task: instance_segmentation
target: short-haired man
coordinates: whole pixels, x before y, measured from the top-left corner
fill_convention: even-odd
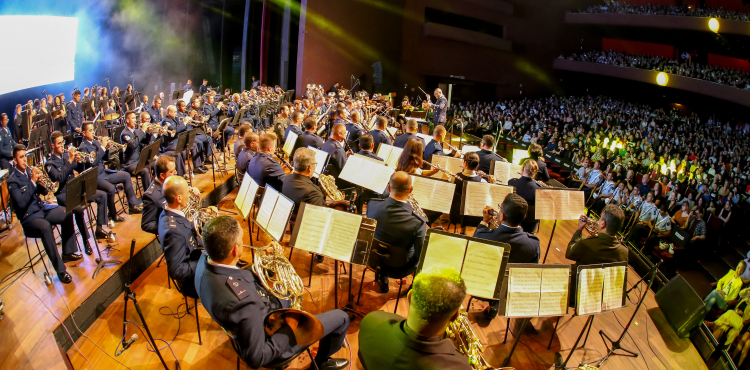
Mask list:
[[[294,172],[284,178],[283,185],[281,192],[295,203],[295,208],[294,213],[298,213],[299,207],[302,203],[308,203],[317,206],[326,206],[325,196],[321,189],[311,181],[316,165],[315,153],[312,149],[306,148],[299,148],[294,156]]]
[[[164,116],[164,111],[161,107],[162,100],[158,96],[154,98],[151,107],[146,110],[149,115],[151,119],[150,123],[159,123],[163,120]]]
[[[350,117],[351,121],[345,121],[346,130],[349,134],[347,141],[348,140],[353,151],[355,152],[359,151],[359,144],[358,139],[363,133],[360,124],[360,115],[358,111],[352,111],[351,115]],[[340,110],[340,115],[336,122],[340,121],[341,116],[345,119],[347,114],[345,110]]]
[[[375,145],[382,143],[393,145],[389,134],[386,130],[387,130],[388,119],[382,116],[377,116],[376,121],[376,128],[368,132],[372,135]]]
[[[570,289],[573,293],[570,295],[571,299],[571,303],[575,302],[575,290],[577,279],[577,274],[578,266],[603,263],[624,262],[628,262],[628,249],[617,240],[616,236],[624,221],[624,213],[617,205],[609,204],[605,206],[600,219],[596,222],[599,229],[597,236],[588,238],[582,238],[582,231],[585,227],[587,223],[583,215],[579,221],[577,229],[574,233],[567,247],[565,258],[575,261],[572,269]]]
[[[522,231],[521,224],[525,219],[529,206],[525,199],[514,193],[510,193],[505,198],[496,217],[500,223],[497,228],[490,228],[490,223],[494,216],[490,212],[497,212],[491,207],[487,206],[483,211],[483,218],[473,236],[477,238],[506,243],[511,246],[508,263],[539,263],[540,253],[540,245],[539,238],[533,234]],[[489,307],[484,311],[486,319],[491,320],[497,315],[499,307],[499,301],[492,301]]]
[[[83,140],[78,148],[80,152],[89,153],[93,152],[96,156],[93,164],[87,161],[79,165],[79,172],[92,167],[98,167],[97,189],[102,190],[107,194],[107,207],[109,214],[109,218],[118,222],[125,221],[122,217],[118,215],[115,206],[115,195],[117,191],[116,185],[121,184],[124,188],[127,201],[129,205],[128,210],[129,214],[137,214],[142,213],[141,199],[136,196],[134,192],[130,175],[127,172],[105,169],[103,162],[105,158],[109,158],[109,149],[106,149],[110,140],[107,136],[103,137],[101,143],[94,138],[94,129],[93,122],[87,122],[82,125]]]
[[[413,191],[411,175],[402,171],[397,171],[392,175],[388,186],[389,198],[383,199],[374,199],[369,202],[366,214],[368,218],[377,220],[374,238],[403,251],[404,264],[400,267],[383,266],[378,281],[382,293],[387,293],[389,289],[388,282],[389,277],[400,279],[414,272],[418,263],[426,231],[427,220],[417,213],[407,201],[409,194]]]
[[[181,293],[189,297],[197,297],[194,284],[195,268],[201,253],[197,251],[203,247],[202,241],[191,221],[186,218],[182,210],[189,204],[190,190],[186,180],[178,176],[169,176],[163,184],[163,194],[167,204],[159,217],[158,228],[158,233],[168,269],[168,274],[176,283]]]
[[[161,126],[170,131],[175,131],[174,136],[168,135],[162,135],[162,149],[164,153],[175,153],[177,146],[179,134],[189,130],[185,122],[177,117],[177,108],[173,105],[168,106],[166,115],[161,122]],[[192,148],[190,148],[193,165],[192,171],[196,174],[203,174],[207,172],[207,170],[202,164],[201,152],[202,148],[198,142],[194,141]],[[184,152],[174,154],[181,156],[185,161],[187,157]]]
[[[120,136],[120,142],[127,145],[123,154],[122,169],[130,173],[135,173],[140,159],[140,151],[155,139],[155,135],[151,134],[150,127],[146,133],[141,129],[136,127],[137,118],[136,113],[132,111],[125,112],[125,119],[126,125],[123,129]],[[137,174],[141,176],[142,189],[147,189],[151,181],[151,172],[148,164]]]
[[[158,235],[158,224],[159,218],[164,208],[167,204],[163,194],[163,185],[167,178],[177,175],[176,167],[174,158],[167,155],[160,155],[154,167],[156,176],[148,189],[143,195],[143,213],[141,223],[142,230],[155,235]]]
[[[304,131],[300,136],[299,147],[307,147],[311,146],[320,149],[324,145],[324,141],[321,137],[316,134],[316,122],[314,118],[308,118],[303,121],[303,125]]]
[[[279,191],[282,187],[285,175],[284,171],[279,163],[274,159],[273,154],[275,152],[277,139],[276,135],[268,133],[260,136],[259,143],[259,151],[249,162],[247,168],[247,172],[259,186],[270,186]]]
[[[243,177],[246,172],[250,161],[255,157],[259,150],[259,137],[256,133],[252,132],[247,132],[243,140],[244,144],[241,152],[238,156],[236,167],[238,171],[240,176]]]
[[[433,138],[425,147],[423,154],[423,158],[425,161],[432,162],[433,155],[446,156],[446,154],[443,150],[443,144],[446,134],[446,130],[444,126],[440,125],[436,126],[433,132]],[[453,153],[453,156],[458,156],[460,153]]]
[[[441,88],[437,88],[433,91],[436,98],[436,103],[431,103],[429,94],[426,95],[426,99],[430,108],[433,108],[433,119],[432,123],[436,126],[440,125],[444,125],[446,121],[446,115],[448,107],[448,102],[446,98],[443,94]]]
[[[287,138],[290,132],[294,132],[299,137],[302,133],[301,125],[304,118],[304,114],[298,110],[294,110],[291,114],[289,126],[285,130],[284,137]]]
[[[614,180],[614,171],[609,171],[611,172],[607,173],[606,179],[602,185],[598,188],[598,192],[594,196],[594,202],[592,206],[587,210],[587,216],[589,216],[591,212],[599,213],[604,207],[607,204],[612,200],[617,186],[616,182]]]
[[[72,95],[72,101],[68,103],[66,108],[67,112],[67,121],[69,126],[72,131],[76,133],[80,133],[82,124],[84,120],[83,105],[81,102],[81,93],[79,90],[75,90]]]
[[[231,125],[227,125],[222,132],[217,132],[220,125],[219,118],[218,118],[222,111],[221,108],[224,104],[220,102],[215,106],[213,105],[215,96],[213,94],[209,94],[206,99],[206,104],[203,105],[203,115],[209,115],[208,125],[213,132],[212,136],[216,138],[217,145],[220,152],[224,152],[226,145],[235,133],[234,129]]]
[[[359,358],[365,369],[372,370],[428,370],[437,369],[468,370],[472,369],[468,358],[460,353],[450,339],[444,337],[447,326],[458,317],[461,305],[467,293],[465,284],[458,271],[440,267],[421,271],[415,278],[411,289],[407,295],[409,310],[407,319],[389,312],[375,311],[368,314],[362,319],[359,332]]]
[[[240,127],[238,131],[238,137],[235,141],[234,146],[234,150],[235,160],[239,159],[240,154],[245,147],[244,140],[245,135],[253,129],[249,123],[243,123]]]
[[[508,162],[507,160],[499,155],[493,151],[495,140],[492,135],[483,135],[480,146],[480,150],[476,152],[479,157],[479,163],[478,171],[482,171],[486,173],[490,174],[490,170],[492,161]]]
[[[340,188],[345,184],[338,179],[338,178],[347,161],[347,155],[343,145],[343,141],[346,140],[346,128],[344,124],[338,123],[332,126],[330,139],[321,147],[321,150],[327,152],[330,156],[329,163],[330,175],[336,178],[336,184]]]
[[[406,124],[406,133],[402,134],[403,135],[396,136],[393,146],[399,147],[400,148],[404,148],[406,144],[409,140],[417,138],[422,141],[424,145],[424,140],[415,133],[417,133],[418,125],[417,121],[413,119],[409,119]]]
[[[259,282],[252,272],[237,268],[236,265],[242,255],[244,231],[238,221],[228,216],[219,216],[209,221],[203,228],[203,235],[207,256],[201,256],[195,275],[194,284],[202,304],[211,317],[223,328],[234,335],[238,354],[249,367],[256,368],[266,367],[292,357],[307,347],[298,345],[293,329],[287,323],[283,323],[279,329],[270,335],[266,333],[263,322],[267,314],[274,310],[291,306],[289,300],[279,300]],[[320,370],[339,370],[348,366],[349,361],[330,357],[340,350],[345,339],[350,320],[347,314],[340,310],[332,310],[314,316],[323,324],[323,336],[320,340],[317,354],[314,360]],[[276,242],[272,242],[271,248],[282,248]]]
[[[203,79],[203,83],[202,84],[199,88],[199,95],[201,95],[205,94],[209,91],[208,88],[207,83],[207,79]]]
[[[212,157],[213,157],[214,145],[213,138],[205,133],[202,129],[197,129],[194,140],[194,146],[197,152],[196,152],[195,156],[200,157],[201,161],[201,170],[208,172],[208,168],[203,163],[210,161],[213,162]],[[179,100],[176,104],[176,119],[184,123],[185,119],[193,112],[187,110],[185,101]],[[189,131],[192,128],[188,128]]]
[[[543,159],[543,153],[542,146],[538,144],[534,143],[528,146],[528,151],[529,159],[534,159],[537,163],[538,171],[535,179],[542,181],[549,181],[550,178],[545,161]],[[521,159],[519,164],[523,164],[526,158]]]
[[[13,149],[13,153],[15,164],[7,181],[8,189],[13,207],[24,231],[24,236],[41,238],[45,250],[61,282],[67,284],[73,280],[66,270],[65,262],[81,260],[82,256],[77,250],[74,225],[74,214],[65,212],[65,208],[45,204],[40,197],[48,194],[48,190],[40,183],[41,172],[37,169],[28,167],[25,146],[18,144]],[[61,225],[62,239],[62,259],[57,251],[55,237],[52,229],[53,225]],[[80,230],[82,234],[86,233],[85,228]]]

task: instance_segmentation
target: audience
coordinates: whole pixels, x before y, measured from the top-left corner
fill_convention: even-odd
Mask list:
[[[602,5],[598,5],[590,7],[579,13],[605,13],[628,14],[640,14],[657,15],[717,18],[742,21],[750,21],[750,13],[746,12],[732,11],[726,10],[722,8],[710,8],[712,7],[697,8],[693,5],[665,5],[643,4],[633,4],[613,1]]]

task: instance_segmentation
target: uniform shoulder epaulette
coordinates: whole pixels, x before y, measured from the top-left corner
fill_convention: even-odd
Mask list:
[[[415,211],[412,211],[412,214],[417,217],[421,221],[426,223],[427,221],[427,219],[422,216],[422,215]]]
[[[169,218],[168,223],[168,227],[171,229],[176,229],[177,227],[177,223],[174,217],[170,215]]]
[[[234,278],[230,275],[227,279],[227,284],[231,289],[234,293],[237,298],[241,300],[249,295],[247,288],[246,288],[239,279]]]

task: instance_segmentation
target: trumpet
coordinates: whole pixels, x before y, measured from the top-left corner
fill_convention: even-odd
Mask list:
[[[106,149],[109,150],[120,151],[124,151],[127,147],[127,145],[114,142],[113,140],[108,138],[108,141]],[[103,141],[103,137],[99,136],[98,136],[93,137],[101,143]]]
[[[176,133],[176,130],[169,130],[165,127],[157,125],[145,124],[143,124],[142,129],[144,132],[150,129],[151,130],[153,134],[160,135],[168,135],[172,137],[174,137]]]
[[[72,149],[67,149],[62,152],[64,152],[74,156],[76,160],[77,163],[82,163],[87,161],[93,164],[96,160],[96,156],[97,158],[96,152],[93,151],[89,153],[82,152]]]

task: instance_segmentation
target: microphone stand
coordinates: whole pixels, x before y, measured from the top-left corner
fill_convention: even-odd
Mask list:
[[[130,259],[128,262],[127,272],[125,276],[124,308],[123,321],[123,335],[120,343],[124,345],[125,337],[127,332],[126,329],[128,321],[127,318],[127,314],[128,300],[132,300],[136,310],[140,318],[141,323],[148,337],[149,341],[153,347],[165,370],[169,370],[169,369],[159,350],[146,322],[140,307],[136,298],[136,294],[130,289],[131,283],[131,274],[132,266],[134,262],[133,258],[136,240],[132,239],[130,251]]]

